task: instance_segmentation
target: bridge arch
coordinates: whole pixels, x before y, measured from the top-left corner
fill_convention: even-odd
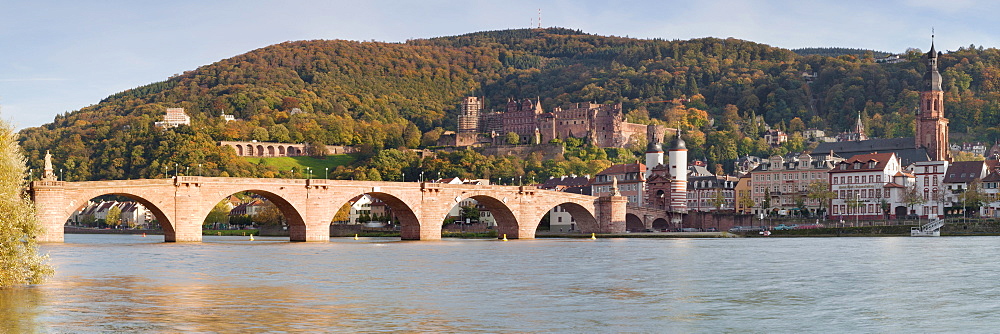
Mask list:
[[[392,193],[380,191],[371,191],[369,192],[362,192],[361,195],[367,195],[386,204],[394,216],[399,219],[401,236],[402,240],[420,240],[421,223],[414,211],[411,205]],[[339,208],[343,203],[347,203],[353,198],[359,196],[354,193],[348,197],[341,196],[332,200],[332,204],[334,208]],[[328,226],[332,221],[338,210],[334,209],[325,220]]]
[[[573,220],[577,225],[577,229],[581,231],[598,231],[600,227],[596,218],[594,212],[578,203],[572,202],[564,202],[557,205],[570,214]]]
[[[641,218],[631,213],[626,213],[626,230],[632,232],[642,232],[646,230],[645,226]]]
[[[503,200],[487,195],[468,195],[470,196],[457,197],[454,205],[457,205],[466,199],[472,199],[476,201],[487,208],[490,212],[497,225],[497,238],[503,238],[505,233],[508,238],[519,238],[519,228],[521,224],[510,208]],[[441,217],[441,221],[447,218],[447,211],[445,211],[444,216]],[[449,212],[451,207],[448,208]]]
[[[164,237],[166,241],[172,241],[175,236],[174,222],[165,212],[164,208],[162,208],[145,197],[147,195],[119,190],[114,191],[93,191],[77,192],[72,196],[67,199],[68,205],[61,214],[61,221],[64,225],[76,211],[83,209],[91,199],[108,195],[121,196],[142,204],[146,209],[150,211],[164,232]]]
[[[669,229],[670,227],[669,221],[663,218],[658,218],[653,221],[652,225],[653,229],[659,231],[663,231]]]
[[[248,189],[236,190],[231,193],[219,198],[212,200],[206,201],[196,210],[194,215],[198,222],[202,222],[206,219],[213,208],[221,201],[235,194],[244,192],[258,195],[266,199],[276,206],[284,217],[290,233],[293,234],[297,231],[305,231],[305,221],[301,210],[282,196],[270,191],[254,188],[246,188]]]

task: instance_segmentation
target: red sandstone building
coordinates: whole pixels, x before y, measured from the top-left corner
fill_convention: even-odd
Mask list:
[[[546,143],[554,139],[564,139],[571,138],[586,139],[590,144],[601,147],[625,147],[642,139],[661,138],[666,129],[662,126],[637,124],[625,122],[621,104],[574,103],[554,108],[551,112],[545,112],[538,100],[523,99],[521,100],[509,99],[501,112],[485,112],[485,104],[483,99],[478,97],[467,97],[462,101],[461,112],[458,118],[458,129],[455,139],[455,146],[469,146],[481,143],[502,143],[508,133],[517,133],[520,144],[537,144]]]

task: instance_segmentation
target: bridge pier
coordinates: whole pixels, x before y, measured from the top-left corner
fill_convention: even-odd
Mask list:
[[[311,224],[309,225],[288,225],[290,241],[295,242],[325,242],[330,240],[330,224]]]
[[[64,242],[64,226],[67,220],[62,211],[62,205],[66,200],[64,185],[65,181],[35,181],[30,184],[32,201],[35,203],[36,217],[43,229],[42,233],[38,235],[36,241],[50,243],[50,242],[59,243]]]
[[[623,196],[604,196],[597,198],[596,203],[598,226],[598,231],[583,231],[585,232],[608,233],[626,233],[626,228],[627,198]]]
[[[177,221],[174,226],[174,232],[172,236],[165,228],[164,231],[164,242],[202,242],[202,225],[199,221],[197,224],[186,223],[186,224]]]

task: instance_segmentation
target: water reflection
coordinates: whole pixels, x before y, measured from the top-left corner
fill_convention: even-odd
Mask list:
[[[41,332],[44,327],[38,319],[42,312],[40,307],[43,303],[43,295],[35,286],[14,288],[0,289],[0,327],[4,332],[15,333],[30,333]]]
[[[399,242],[393,239],[334,240],[327,243],[264,242],[222,237],[206,238],[206,242],[181,244],[154,242],[127,236],[67,236],[68,244],[43,246],[58,269],[55,277],[47,284],[21,289],[0,290],[0,326],[13,332],[348,332],[364,331],[431,332],[902,332],[914,328],[935,332],[986,332],[993,315],[1000,313],[1000,291],[992,277],[997,268],[992,259],[1000,255],[995,238],[895,239],[889,245],[876,238],[701,240],[559,240]],[[967,256],[974,249],[979,256]]]
[[[157,285],[155,281],[146,278],[133,276],[98,279],[80,279],[58,282],[46,287],[48,293],[61,296],[59,300],[48,304],[50,308],[58,310],[57,314],[47,314],[47,321],[52,328],[67,332],[88,331],[135,332],[275,332],[298,331],[353,331],[378,327],[391,330],[421,329],[440,332],[468,331],[446,325],[453,320],[430,313],[401,308],[386,307],[374,308],[364,302],[340,299],[335,295],[308,287],[282,286],[258,286],[235,284],[202,285],[193,283],[180,285]],[[40,328],[37,322],[26,322],[22,315],[12,314],[4,319],[19,322],[3,328]],[[40,314],[38,298],[42,295],[34,289],[25,289],[33,297],[31,319]],[[26,307],[13,307],[17,303],[3,306],[6,314]],[[11,296],[17,301],[25,296]]]

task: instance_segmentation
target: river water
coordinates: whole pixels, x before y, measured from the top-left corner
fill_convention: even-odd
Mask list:
[[[585,239],[400,241],[396,239],[336,238],[327,243],[289,243],[286,238],[206,237],[203,243],[162,243],[162,236],[100,235],[66,235],[66,243],[43,245],[58,273],[46,284],[25,288],[0,290],[0,326],[7,332],[32,333],[129,332],[179,333],[316,332],[658,332],[671,333],[996,332],[1000,322],[1000,237],[881,238]]]

